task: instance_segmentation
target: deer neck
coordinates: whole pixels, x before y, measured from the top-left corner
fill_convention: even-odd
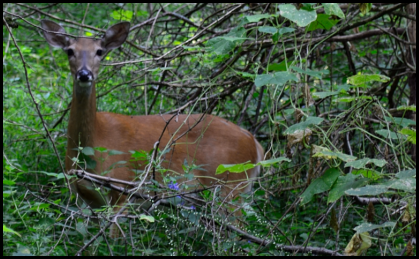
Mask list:
[[[79,86],[75,79],[73,89],[73,96],[71,105],[70,116],[68,127],[68,144],[67,153],[68,151],[67,157],[75,157],[77,154],[77,150],[73,150],[79,147],[94,147],[94,141],[96,125],[96,102],[95,85],[94,80],[89,90],[88,88]]]

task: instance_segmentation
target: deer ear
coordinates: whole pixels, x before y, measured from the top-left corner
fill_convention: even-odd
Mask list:
[[[52,47],[57,47],[64,48],[68,46],[69,44],[69,40],[67,36],[60,34],[56,34],[59,33],[65,33],[65,30],[58,24],[54,22],[47,20],[41,20],[41,25],[44,30],[43,33],[46,40]],[[52,32],[47,32],[47,31],[51,31]]]
[[[102,48],[103,46],[106,50],[110,50],[116,48],[117,48],[123,44],[127,38],[127,37],[129,33],[130,23],[128,22],[121,22],[110,27],[106,32],[102,40]]]

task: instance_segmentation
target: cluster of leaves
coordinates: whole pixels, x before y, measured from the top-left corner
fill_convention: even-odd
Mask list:
[[[118,254],[169,255],[283,255],[291,253],[401,254],[415,254],[411,239],[415,237],[416,209],[416,162],[411,155],[411,145],[416,143],[416,123],[410,115],[416,113],[415,103],[409,96],[409,76],[416,75],[410,60],[411,48],[405,35],[413,21],[404,10],[405,4],[374,5],[370,4],[176,4],[3,4],[4,17],[14,28],[3,26],[3,205],[4,255],[74,255],[88,242],[93,241],[84,253],[100,255]],[[139,213],[138,217],[120,219],[122,228],[130,237],[119,242],[102,235],[95,237],[99,227],[89,219],[95,217],[89,209],[80,209],[70,195],[59,161],[65,156],[66,124],[72,91],[72,83],[67,58],[62,51],[49,49],[39,30],[40,19],[50,19],[60,23],[73,35],[100,36],[109,25],[122,21],[130,21],[133,27],[127,43],[107,56],[97,85],[98,110],[134,115],[143,114],[207,112],[229,119],[255,134],[271,158],[256,164],[220,165],[216,173],[242,172],[259,165],[263,170],[252,192],[240,197],[248,203],[242,210],[243,233],[228,227],[232,224],[217,212],[224,201],[208,189],[200,193],[203,203],[199,208],[185,206],[184,191],[172,176],[165,179],[166,190],[151,185],[149,191],[170,196],[166,205],[149,215]],[[151,152],[133,151],[133,159],[150,162]],[[185,177],[189,177],[202,166],[184,163]],[[105,207],[99,214],[102,228],[112,213]],[[97,151],[113,155],[118,153],[96,147]],[[86,148],[81,152],[88,156],[94,149]]]

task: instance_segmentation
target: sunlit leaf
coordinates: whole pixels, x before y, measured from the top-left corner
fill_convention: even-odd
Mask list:
[[[304,27],[308,25],[312,22],[316,20],[317,15],[315,10],[309,11],[303,9],[297,10],[295,6],[291,4],[282,4],[284,5],[279,5],[280,13],[280,15],[290,20],[295,23],[300,27]]]
[[[346,17],[345,16],[338,3],[322,3],[322,4],[324,8],[325,13],[329,15],[335,15],[342,19]]]
[[[156,221],[155,220],[153,216],[150,216],[142,214],[139,219],[141,220],[145,220],[152,223]]]
[[[10,233],[12,233],[19,236],[20,237],[22,236],[17,232],[9,228],[4,225],[3,226],[3,232]]]
[[[283,157],[278,157],[278,158],[262,161],[261,161],[256,165],[260,165],[264,167],[268,167],[274,164],[276,164],[282,162],[282,161],[291,162],[291,160],[287,158]]]
[[[355,75],[347,78],[348,85],[349,84],[356,86],[361,86],[366,87],[368,82],[387,82],[391,79],[388,77],[383,75],[375,74],[369,74],[371,75],[365,74],[361,74],[359,75]]]
[[[350,256],[359,256],[371,246],[371,238],[368,232],[364,232],[362,233],[357,233],[353,236],[348,244],[345,249],[345,255]]]
[[[232,173],[240,173],[251,169],[255,167],[257,165],[250,163],[243,163],[239,164],[222,164],[217,167],[216,171],[216,175],[221,174],[227,171],[231,172]]]
[[[413,144],[416,145],[416,131],[412,129],[407,128],[404,128],[398,132],[407,136],[407,140]]]

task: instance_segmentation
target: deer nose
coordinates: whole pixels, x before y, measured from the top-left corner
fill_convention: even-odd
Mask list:
[[[77,80],[83,82],[87,82],[92,81],[93,77],[93,75],[91,71],[84,69],[82,69],[78,71],[76,77],[77,75]]]

